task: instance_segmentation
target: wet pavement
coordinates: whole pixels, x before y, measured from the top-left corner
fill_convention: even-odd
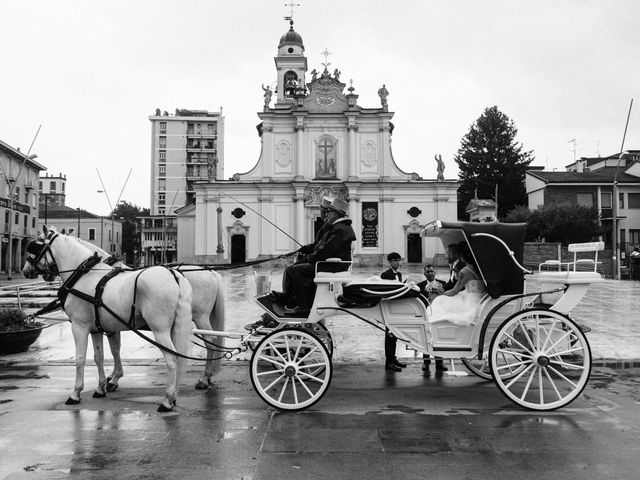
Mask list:
[[[594,286],[571,316],[593,329],[588,335],[595,361],[589,386],[574,402],[557,411],[540,413],[523,410],[504,397],[494,384],[475,377],[423,377],[415,352],[397,349],[410,365],[401,373],[386,372],[382,367],[383,333],[348,317],[338,317],[328,325],[335,343],[333,382],[324,397],[308,411],[284,414],[269,407],[253,392],[246,355],[223,362],[208,392],[193,389],[202,368],[193,361],[188,366],[176,410],[166,415],[155,412],[164,390],[164,370],[159,352],[129,333],[123,335],[124,376],[119,389],[103,398],[91,398],[98,378],[92,360],[88,360],[81,404],[72,407],[64,404],[74,382],[73,343],[68,322],[49,327],[26,353],[0,356],[0,479],[174,479],[372,479],[383,478],[424,479],[504,478],[517,479],[563,478],[600,479],[637,479],[640,462],[640,367],[640,333],[636,318],[640,307],[640,283],[608,280]],[[223,272],[227,304],[227,331],[243,331],[243,325],[257,318],[262,311],[253,302],[253,272],[247,269]],[[279,287],[280,277],[274,274],[273,285]],[[418,270],[409,275],[419,281]]]

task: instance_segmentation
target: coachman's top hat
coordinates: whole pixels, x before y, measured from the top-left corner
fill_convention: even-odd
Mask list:
[[[333,210],[343,215],[346,215],[348,207],[348,203],[341,199],[336,197],[332,200],[331,205],[329,209]]]

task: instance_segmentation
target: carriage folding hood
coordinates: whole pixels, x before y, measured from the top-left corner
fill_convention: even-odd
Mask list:
[[[489,294],[493,298],[497,298],[503,295],[520,294],[524,292],[524,272],[514,261],[521,265],[523,261],[524,239],[526,232],[526,224],[522,223],[509,224],[497,222],[443,222],[438,220],[427,224],[422,231],[422,236],[439,238],[445,248],[449,245],[465,241],[469,245],[480,274]]]

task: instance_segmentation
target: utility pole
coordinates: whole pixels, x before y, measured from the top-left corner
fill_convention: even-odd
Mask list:
[[[613,184],[612,213],[612,239],[613,261],[613,279],[620,279],[620,273],[619,250],[617,229],[618,229],[617,219],[618,213],[618,182],[617,180],[620,163],[624,154],[624,145],[629,121],[633,103],[633,97],[631,100],[622,141],[619,157],[616,167]]]

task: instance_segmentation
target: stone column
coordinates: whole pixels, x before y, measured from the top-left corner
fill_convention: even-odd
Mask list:
[[[303,187],[296,187],[295,196],[295,214],[296,224],[295,228],[296,234],[296,240],[302,244],[306,243],[304,232],[305,223],[304,198],[304,191]]]
[[[349,145],[349,162],[348,177],[350,180],[356,178],[356,157],[357,153],[356,146],[356,139],[355,132],[357,128],[355,125],[348,125]]]
[[[299,125],[295,127],[296,133],[296,154],[295,175],[296,179],[300,180],[304,178],[303,171],[303,139],[304,125]]]

